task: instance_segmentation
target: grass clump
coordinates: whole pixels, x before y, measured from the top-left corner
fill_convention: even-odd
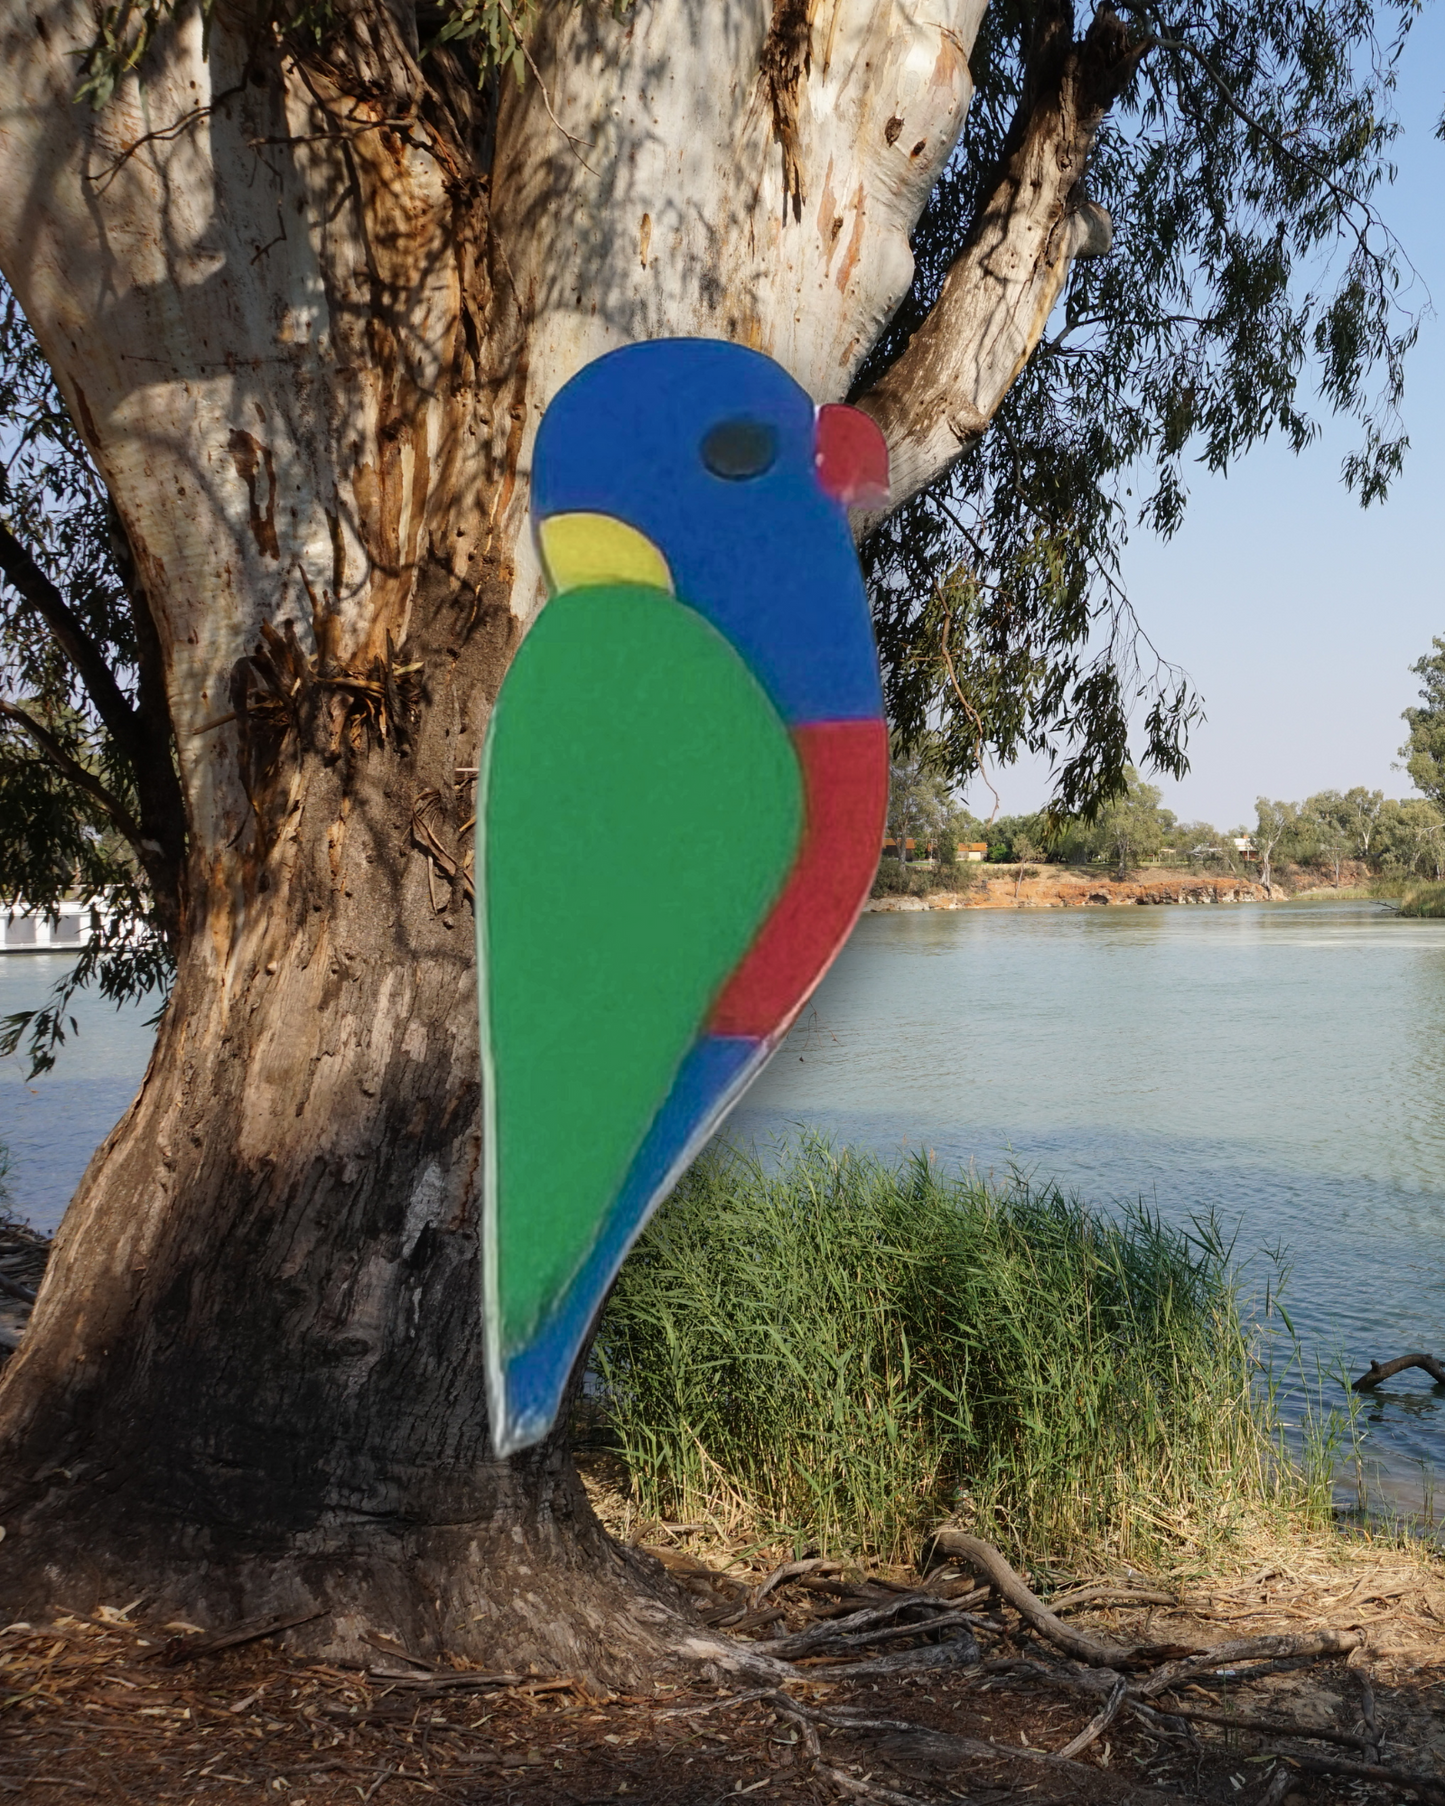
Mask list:
[[[906,1560],[941,1519],[956,1516],[1018,1558],[1085,1552],[1111,1560],[1145,1557],[1242,1518],[1274,1496],[1280,1472],[1253,1388],[1254,1364],[1220,1239],[1209,1231],[1186,1237],[1141,1208],[1108,1218],[1054,1188],[991,1190],[969,1179],[944,1179],[924,1158],[896,1167],[807,1138],[774,1171],[732,1152],[707,1156],[692,1169],[627,1261],[604,1315],[594,1355],[604,1408],[642,1513],[839,1554]]]
[[[1445,883],[1420,883],[1407,886],[1402,894],[1398,914],[1407,917],[1445,919]]]

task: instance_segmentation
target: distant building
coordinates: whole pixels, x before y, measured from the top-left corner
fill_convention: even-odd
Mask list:
[[[959,861],[978,862],[986,859],[988,850],[987,843],[957,843],[956,857]],[[908,859],[933,859],[937,849],[932,841],[921,843],[912,837],[907,837],[905,844]],[[883,841],[882,853],[884,857],[899,858],[898,842],[896,837],[889,837]]]
[[[0,952],[64,950],[74,951],[89,942],[94,927],[92,906],[73,901],[61,901],[54,913],[38,913],[22,906],[0,914]]]

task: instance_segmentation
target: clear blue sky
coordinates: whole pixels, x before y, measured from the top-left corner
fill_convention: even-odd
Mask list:
[[[1191,736],[1192,769],[1181,783],[1162,782],[1165,803],[1185,819],[1206,819],[1223,829],[1252,817],[1257,794],[1296,800],[1323,788],[1362,784],[1394,795],[1413,794],[1407,775],[1393,768],[1404,732],[1399,712],[1417,697],[1409,667],[1445,629],[1445,565],[1440,544],[1445,517],[1445,260],[1439,227],[1445,178],[1445,145],[1432,136],[1445,102],[1445,10],[1431,9],[1418,21],[1406,51],[1398,100],[1405,136],[1397,144],[1398,181],[1378,196],[1380,209],[1404,246],[1441,317],[1426,317],[1408,368],[1403,417],[1412,443],[1405,470],[1384,504],[1363,511],[1339,480],[1340,464],[1352,441],[1346,425],[1327,427],[1321,441],[1299,457],[1272,443],[1258,449],[1222,479],[1197,470],[1185,525],[1168,544],[1138,534],[1126,554],[1127,581],[1141,621],[1162,654],[1183,666],[1203,696],[1208,719]],[[1048,794],[1043,764],[1022,763],[993,775],[1006,812],[1036,809]],[[977,783],[969,792],[969,805],[987,816],[993,802]]]

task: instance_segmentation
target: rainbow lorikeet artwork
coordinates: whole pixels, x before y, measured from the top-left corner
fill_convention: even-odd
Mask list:
[[[480,763],[476,855],[484,1104],[483,1273],[493,1447],[503,1456],[546,1435],[617,1269],[648,1218],[774,1050],[846,938],[873,881],[887,809],[888,748],[877,656],[846,508],[887,499],[887,449],[877,425],[849,406],[821,407],[771,358],[727,342],[683,338],[630,345],[589,364],[556,395],[538,428],[530,493],[533,529],[550,594],[501,685]]]

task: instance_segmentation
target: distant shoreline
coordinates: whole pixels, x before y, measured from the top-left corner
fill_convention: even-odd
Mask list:
[[[1356,887],[1315,886],[1295,891],[1233,875],[1206,876],[1191,872],[1162,870],[1124,880],[1064,867],[1038,867],[1039,876],[1018,882],[1008,866],[988,868],[999,876],[980,876],[966,891],[938,891],[922,897],[904,896],[871,898],[863,908],[870,913],[911,913],[930,910],[1100,908],[1126,906],[1203,906],[1241,902],[1287,901],[1303,897],[1367,901],[1368,893]]]

